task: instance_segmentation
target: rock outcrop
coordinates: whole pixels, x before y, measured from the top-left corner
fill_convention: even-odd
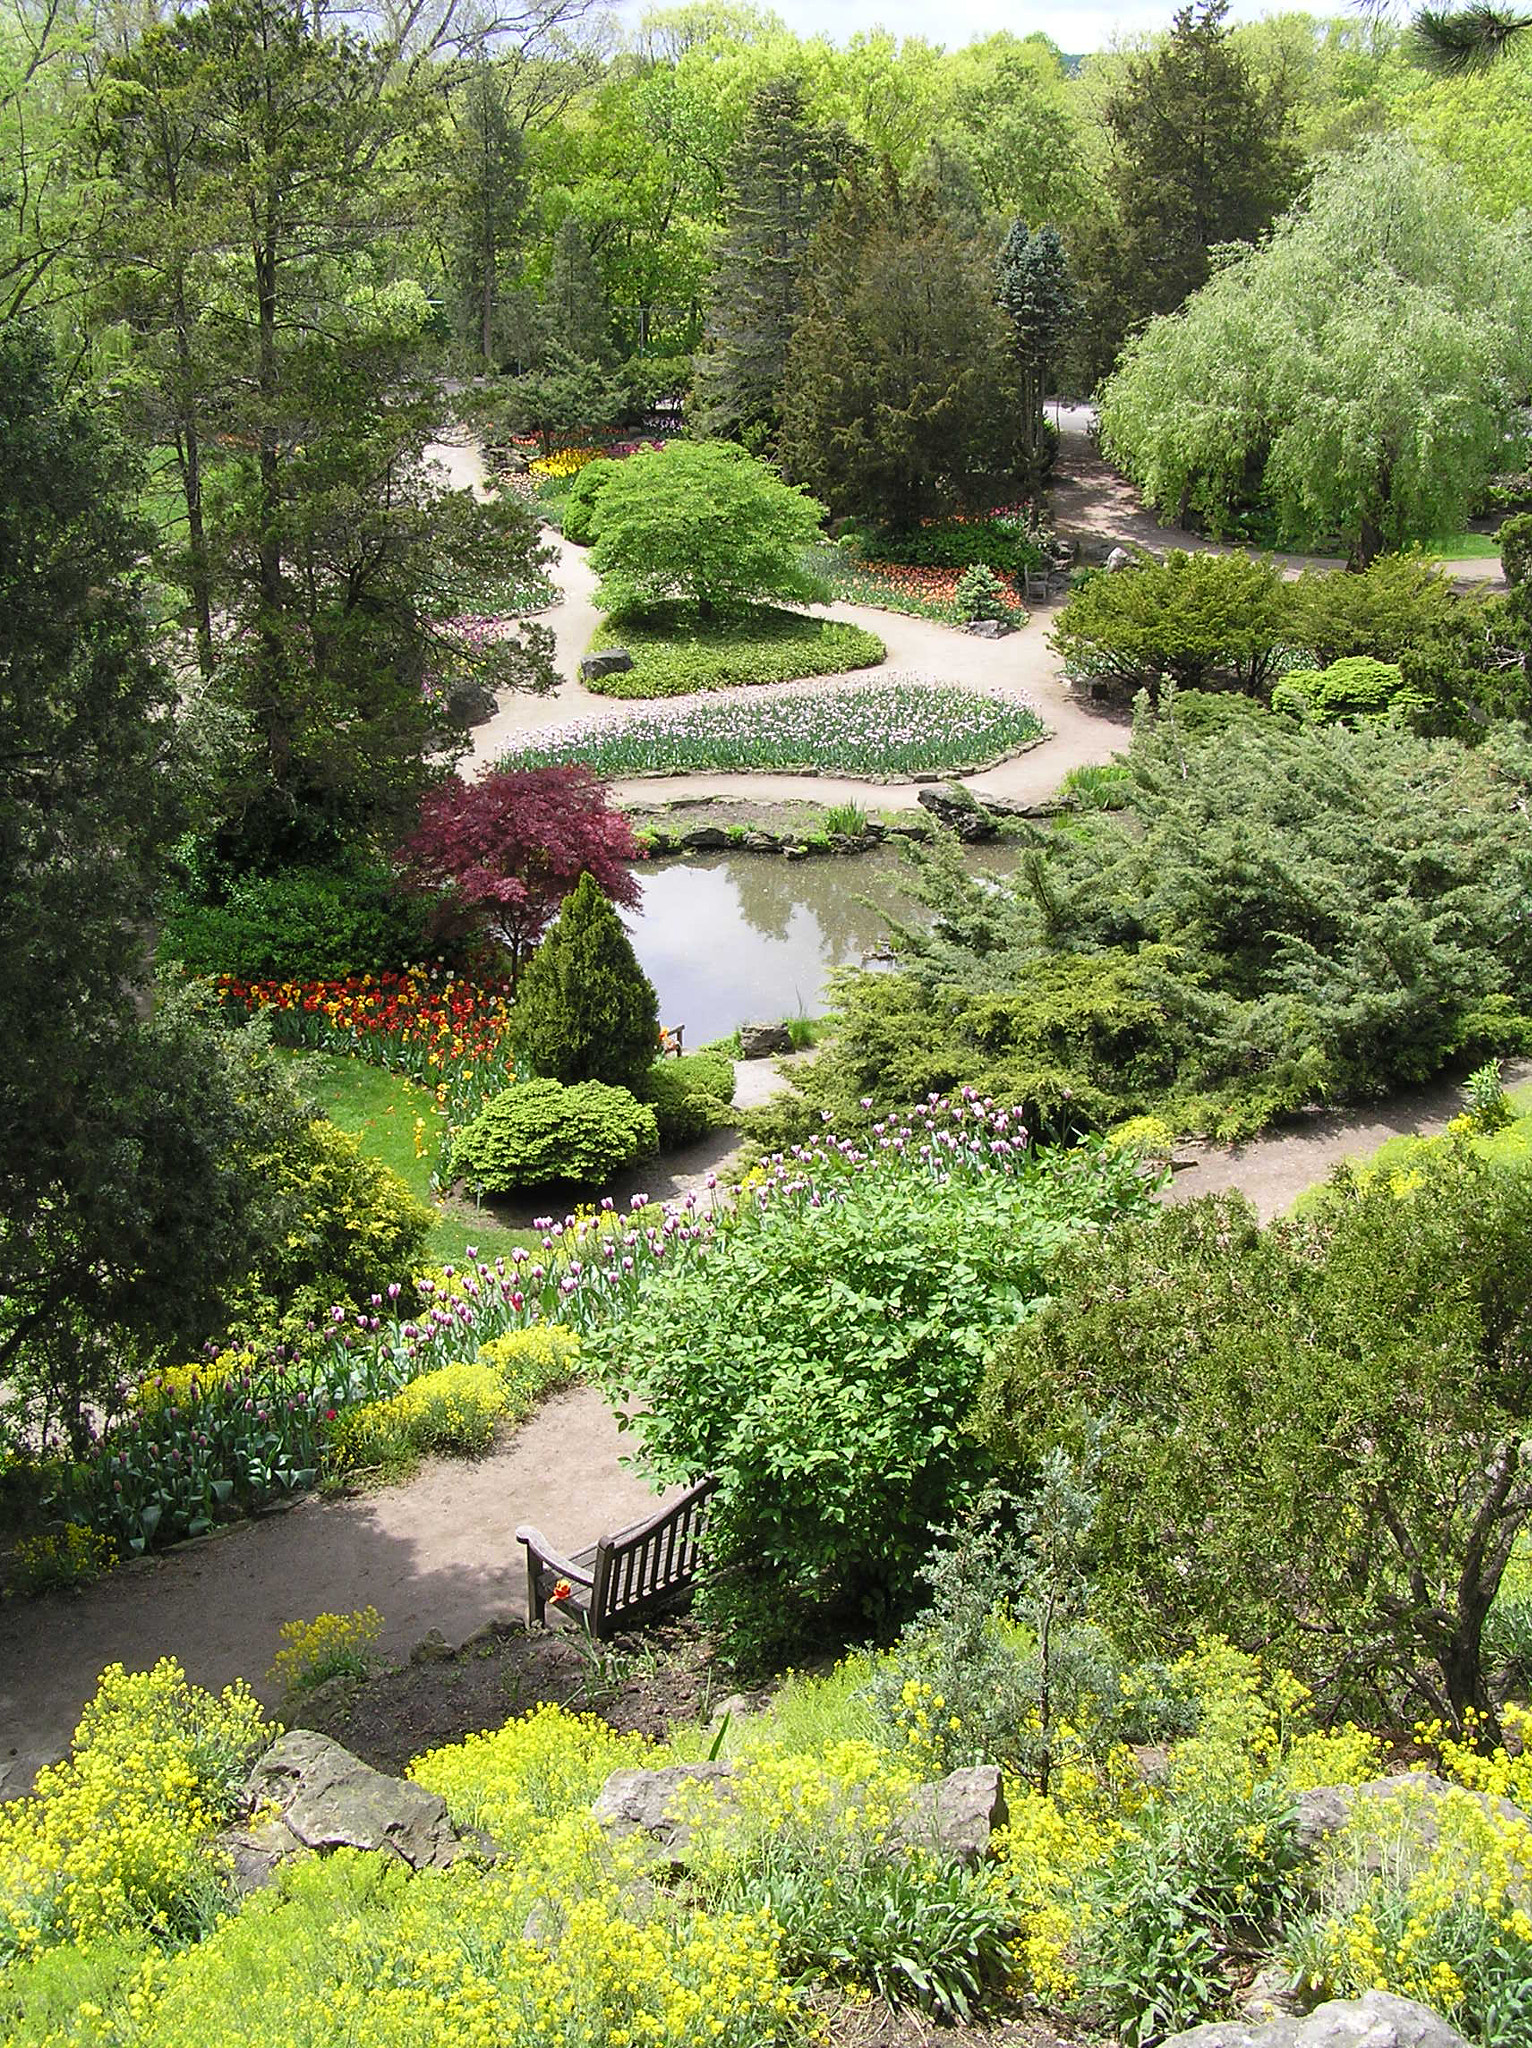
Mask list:
[[[1420,2003],[1371,1990],[1358,1999],[1329,2001],[1303,2017],[1282,2015],[1266,2021],[1232,2020],[1204,2025],[1169,2037],[1162,2048],[1467,2048],[1462,2036],[1434,2011]]]

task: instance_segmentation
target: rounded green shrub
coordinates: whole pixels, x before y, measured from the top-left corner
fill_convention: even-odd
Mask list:
[[[479,1115],[457,1135],[452,1152],[451,1173],[492,1195],[556,1183],[594,1185],[659,1149],[655,1111],[625,1088],[589,1081],[568,1087],[547,1079],[525,1083],[493,1098]]]
[[[960,618],[967,624],[990,620],[1006,624],[1014,622],[1018,611],[1011,589],[993,568],[981,562],[966,569],[955,584],[954,598]]]
[[[595,539],[596,508],[602,489],[616,472],[617,464],[608,458],[599,457],[584,466],[577,474],[564,497],[561,514],[562,531],[565,539],[582,546],[589,546]]]
[[[588,872],[563,904],[558,917],[522,975],[510,1028],[516,1051],[539,1076],[569,1085],[589,1080],[636,1087],[654,1060],[660,1042],[656,992],[643,973],[621,920]]]
[[[1290,670],[1275,687],[1272,698],[1272,709],[1324,723],[1351,716],[1383,716],[1394,710],[1424,705],[1424,700],[1406,689],[1400,665],[1359,655],[1341,658],[1324,669],[1311,668]]]
[[[638,1095],[655,1110],[661,1150],[668,1150],[694,1142],[729,1120],[729,1109],[734,1087],[733,1063],[720,1054],[700,1053],[654,1063],[639,1085]]]

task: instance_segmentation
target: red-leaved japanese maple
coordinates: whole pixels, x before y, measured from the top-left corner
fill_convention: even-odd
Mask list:
[[[580,765],[494,772],[470,784],[455,777],[433,789],[422,802],[419,827],[402,850],[406,881],[419,890],[439,895],[455,909],[468,911],[509,953],[513,983],[562,902],[586,871],[614,904],[636,909],[642,892],[625,863],[637,856],[637,847],[628,820],[609,807],[602,782]]]

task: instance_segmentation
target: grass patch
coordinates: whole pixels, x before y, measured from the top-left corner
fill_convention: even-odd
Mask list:
[[[904,677],[833,690],[777,694],[765,702],[714,704],[638,713],[628,719],[589,721],[553,730],[501,760],[505,768],[583,762],[603,778],[711,771],[828,772],[872,779],[975,771],[1004,759],[1043,734],[1045,727],[1031,708],[1009,697]]]
[[[776,683],[842,673],[877,664],[887,656],[883,641],[861,628],[771,606],[752,607],[748,612],[726,620],[701,621],[692,607],[675,604],[637,618],[605,619],[592,640],[592,650],[623,646],[634,656],[632,671],[598,679],[586,686],[599,693],[624,698],[652,698]]]
[[[515,1246],[530,1248],[540,1242],[534,1232],[509,1230],[487,1217],[469,1217],[440,1203],[431,1189],[430,1176],[438,1155],[443,1122],[432,1093],[404,1077],[342,1054],[305,1054],[308,1089],[328,1119],[359,1141],[363,1151],[391,1169],[421,1201],[435,1209],[438,1220],[428,1242],[428,1255],[434,1262],[463,1264],[467,1245],[475,1245],[482,1259],[508,1254]],[[424,1148],[417,1151],[417,1118]]]
[[[1498,558],[1500,551],[1498,536],[1475,532],[1464,532],[1433,539],[1423,544],[1423,552],[1430,559],[1441,560]]]

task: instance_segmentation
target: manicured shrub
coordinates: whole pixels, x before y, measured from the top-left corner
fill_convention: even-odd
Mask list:
[[[960,618],[967,624],[988,620],[1011,624],[1017,617],[1019,609],[1012,591],[992,568],[980,563],[966,570],[957,581],[955,599]]]
[[[566,1087],[550,1079],[525,1083],[498,1096],[453,1141],[451,1174],[492,1196],[520,1189],[566,1183],[591,1187],[659,1149],[655,1112],[626,1089],[589,1081]]]
[[[230,974],[242,980],[342,979],[353,975],[391,971],[423,957],[426,948],[424,911],[399,891],[388,869],[363,865],[355,868],[299,867],[233,881],[223,902],[201,901],[194,894],[171,891],[161,905],[160,957],[180,962],[192,975]]]
[[[640,1083],[637,1092],[655,1111],[661,1150],[667,1150],[693,1142],[729,1120],[728,1112],[734,1089],[733,1063],[719,1055],[699,1053],[654,1063]]]
[[[1242,557],[1172,551],[1163,565],[1147,564],[1094,578],[1073,592],[1058,616],[1053,641],[1071,675],[1110,682],[1128,696],[1143,686],[1156,693],[1164,676],[1188,688],[1227,687],[1259,691],[1269,679],[1284,635],[1287,612],[1283,580],[1275,565]]]
[[[598,501],[605,485],[616,472],[617,464],[605,458],[599,458],[582,466],[563,496],[561,511],[561,527],[565,540],[587,547],[594,539]]]
[[[1272,710],[1284,711],[1322,723],[1355,716],[1379,717],[1392,712],[1429,709],[1424,697],[1406,689],[1400,665],[1361,655],[1342,658],[1324,669],[1293,669],[1284,674],[1272,693]]]
[[[652,1065],[659,1043],[657,994],[641,970],[631,942],[610,902],[587,872],[563,903],[556,921],[525,969],[510,1024],[514,1048],[539,1076],[569,1084],[596,1080],[626,1087],[636,1084]]]

